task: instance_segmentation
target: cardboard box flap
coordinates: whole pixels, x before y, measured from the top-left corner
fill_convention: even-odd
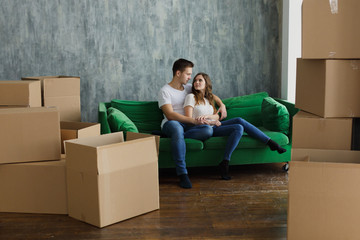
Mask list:
[[[146,134],[141,133],[127,132],[127,139],[125,140],[129,141],[133,140],[147,137],[152,136],[156,137],[155,138],[157,151],[157,155],[159,155],[160,136],[156,135]]]
[[[303,149],[297,148],[294,150],[292,150],[292,163],[294,160],[294,165],[298,161],[302,162],[306,161],[310,162],[331,163],[338,163],[355,164],[359,164],[359,168],[360,166],[360,151],[340,150],[317,149]]]
[[[65,151],[67,154],[67,168],[74,169],[83,172],[90,172],[98,175],[98,160],[97,162],[98,147],[104,145],[109,145],[120,143],[124,141],[123,132],[117,132],[119,133],[107,134],[103,135],[84,138],[64,141],[65,145]]]
[[[83,145],[78,144],[70,142],[72,141],[78,140],[76,139],[74,140],[67,140],[63,142],[65,142],[66,162],[66,168],[78,171],[85,173],[90,173],[97,174],[98,172],[96,149],[96,148],[84,145]]]
[[[67,167],[81,171],[87,172],[91,172],[99,174],[107,173],[135,167],[139,165],[151,164],[154,158],[143,158],[145,151],[147,156],[154,154],[157,160],[156,142],[154,136],[150,135],[146,135],[146,137],[124,142],[123,133],[121,132],[116,133],[108,134],[97,136],[65,141],[67,156]],[[80,156],[84,159],[84,155],[90,155],[86,158],[88,163],[79,162]]]
[[[98,170],[99,174],[109,173],[137,167],[137,166],[151,164],[157,159],[156,144],[154,137],[146,137],[148,138],[134,140],[127,142],[100,147],[98,149]],[[146,153],[146,156],[152,156],[150,157],[144,157],[144,153]]]
[[[65,121],[63,121],[60,123],[61,129],[78,130],[85,128],[87,128],[96,125],[100,125],[99,123],[81,122]]]

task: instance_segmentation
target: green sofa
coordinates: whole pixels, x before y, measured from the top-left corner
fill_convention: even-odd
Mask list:
[[[287,153],[279,154],[275,151],[271,151],[269,147],[257,140],[250,137],[245,133],[240,141],[239,145],[233,153],[230,163],[232,165],[267,163],[281,162],[288,163],[291,159],[291,148],[292,118],[298,111],[292,103],[279,99],[273,99],[265,92],[261,92],[254,94],[224,99],[222,101],[226,106],[228,115],[227,119],[237,117],[241,117],[255,125],[264,132],[272,139],[280,144],[283,148],[287,149]],[[105,134],[118,131],[129,131],[152,134],[158,134],[161,132],[160,125],[163,115],[156,101],[135,101],[119,100],[115,99],[110,102],[103,102],[99,103],[98,114],[98,121],[101,125],[101,133]],[[217,166],[222,159],[226,143],[227,137],[213,137],[203,142],[198,140],[190,139],[185,139],[187,152],[186,157],[187,167],[210,166]],[[170,138],[161,136],[160,140],[159,155],[159,168],[171,168],[175,167],[174,163],[171,156],[171,149]],[[287,170],[287,164],[284,164],[284,170]]]

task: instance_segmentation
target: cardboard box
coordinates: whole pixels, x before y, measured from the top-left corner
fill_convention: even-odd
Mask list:
[[[288,240],[302,240],[306,239],[327,240],[350,239],[358,239],[360,235],[360,228],[357,226],[360,221],[360,206],[359,208],[360,196],[359,186],[360,178],[360,151],[332,150],[306,149],[294,149],[293,147],[289,171],[289,180],[288,221]]]
[[[359,92],[360,86],[360,60],[311,60],[297,59],[297,69],[296,92],[295,107],[299,108],[303,110],[325,118],[330,117],[360,117],[360,96]]]
[[[352,144],[353,118],[322,118],[318,116],[302,111],[300,111],[294,116],[293,120],[293,124],[292,147],[295,148],[327,149],[348,150],[351,150]]]
[[[81,121],[81,113],[80,90],[80,77],[60,76],[41,76],[39,77],[25,77],[21,80],[37,80],[41,81],[43,102],[43,106],[55,106],[59,109],[60,113],[60,117],[61,121]]]
[[[62,141],[68,140],[81,138],[95,136],[99,136],[100,134],[100,125],[99,123],[79,122],[68,122],[62,121],[61,123],[60,121],[61,135],[61,153],[63,154],[65,153],[64,146],[64,142]]]
[[[159,209],[159,198],[158,167],[155,137],[150,135],[140,139],[124,141],[122,132],[118,132],[99,136],[65,141],[67,155],[66,159],[68,192],[68,206],[69,216],[96,226],[102,227],[136,216],[158,209]]]
[[[355,59],[360,58],[360,33],[358,25],[360,21],[360,1],[356,0],[303,0],[302,11],[302,58],[308,58],[327,59],[331,58],[342,59]]]
[[[0,212],[11,212],[34,213],[67,214],[67,200],[66,177],[65,159],[58,161],[51,161],[31,163],[4,164],[0,165]]]
[[[59,113],[56,108],[51,108],[40,107],[36,108],[18,108],[0,109],[0,163],[6,163],[25,162],[38,161],[57,160],[61,157],[60,152],[61,148],[60,135],[60,128]]]
[[[20,81],[13,80],[15,81],[0,81],[0,104],[3,108],[4,106],[11,107],[20,107],[18,106],[27,107],[41,107],[41,87],[39,82],[27,81]]]

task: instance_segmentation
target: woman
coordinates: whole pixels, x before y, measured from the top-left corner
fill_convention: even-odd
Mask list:
[[[213,126],[213,136],[228,136],[224,157],[223,161],[219,164],[221,176],[222,179],[226,180],[230,180],[231,178],[229,174],[229,162],[232,154],[239,142],[242,136],[244,131],[250,136],[260,140],[260,141],[269,146],[271,150],[280,152],[280,154],[286,152],[286,149],[279,146],[279,144],[272,140],[260,130],[245,120],[239,117],[224,121],[219,122],[219,116],[214,105],[212,90],[212,86],[210,78],[206,73],[199,73],[193,78],[192,93],[188,94],[185,100],[184,105],[185,115],[197,119],[201,119],[208,124]]]

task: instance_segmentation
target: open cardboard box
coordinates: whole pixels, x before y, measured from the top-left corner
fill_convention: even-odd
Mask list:
[[[65,160],[63,159],[58,161],[49,161],[29,163],[3,164],[0,165],[0,212],[40,213],[55,214],[67,214],[67,197]]]
[[[66,160],[68,192],[68,200],[69,216],[96,226],[103,227],[136,216],[158,209],[159,208],[158,158],[157,154],[156,137],[151,135],[127,132],[127,141],[124,140],[122,131],[98,136],[65,141],[65,146],[67,155]]]
[[[74,139],[87,137],[94,136],[99,136],[100,134],[100,124],[98,123],[82,122],[74,122],[62,121],[61,123],[60,121],[61,135],[61,153],[65,155],[64,145],[64,141]]]
[[[358,225],[360,221],[360,192],[359,188],[360,176],[360,151],[335,150],[313,149],[299,149],[293,148],[289,171],[289,180],[288,221],[288,240],[302,240],[306,239],[327,240],[350,239],[358,239],[360,235],[360,229]]]

